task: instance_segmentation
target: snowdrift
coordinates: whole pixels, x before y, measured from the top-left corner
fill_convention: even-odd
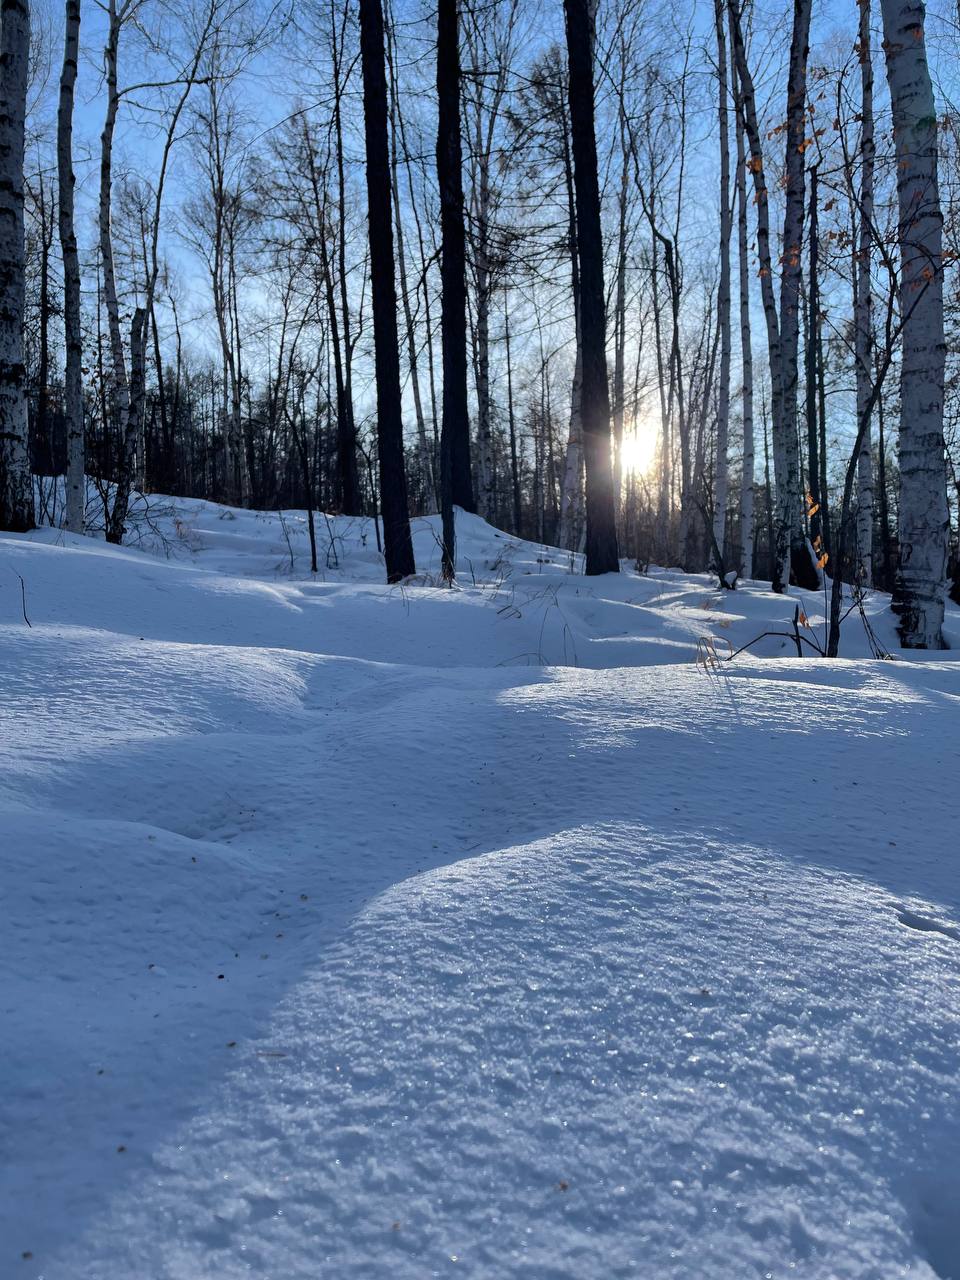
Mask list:
[[[460,587],[440,591],[436,521],[415,523],[419,582],[384,587],[372,521],[319,520],[322,573],[310,576],[303,513],[261,514],[157,498],[132,550],[48,531],[0,539],[0,888],[4,1087],[0,1094],[0,1273],[46,1280],[186,1280],[471,1277],[948,1277],[960,1274],[960,1114],[957,1109],[960,925],[956,788],[960,670],[949,654],[878,662],[857,613],[844,626],[841,661],[796,660],[792,641],[771,636],[720,669],[697,665],[697,640],[735,647],[789,622],[795,604],[751,583],[732,593],[668,570],[586,581],[568,554],[509,538],[473,517],[460,517]],[[873,596],[866,613],[881,644],[897,653],[885,599]],[[812,628],[822,628],[822,598],[802,598]]]

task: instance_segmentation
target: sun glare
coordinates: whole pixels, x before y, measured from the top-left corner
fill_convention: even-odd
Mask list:
[[[637,422],[629,429],[624,431],[621,446],[622,467],[624,474],[640,475],[649,471],[653,465],[656,457],[657,441],[656,433],[651,425],[643,422]]]

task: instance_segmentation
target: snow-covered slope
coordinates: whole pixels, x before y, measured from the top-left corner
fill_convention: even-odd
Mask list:
[[[960,1277],[960,1115],[956,1106],[960,996],[960,882],[956,788],[960,670],[950,657],[876,662],[857,614],[845,624],[842,661],[796,660],[792,642],[772,637],[717,671],[696,665],[699,636],[740,644],[790,621],[794,604],[751,585],[732,594],[672,572],[585,581],[564,556],[461,518],[461,589],[437,590],[435,525],[417,522],[418,585],[383,587],[371,522],[330,522],[337,563],[309,579],[302,522],[171,500],[157,509],[139,552],[47,533],[0,539],[0,1006],[3,1046],[0,1116],[0,1274],[46,1280],[186,1280],[468,1277]],[[895,637],[879,596],[867,608],[882,645]],[[816,630],[817,599],[803,601]]]

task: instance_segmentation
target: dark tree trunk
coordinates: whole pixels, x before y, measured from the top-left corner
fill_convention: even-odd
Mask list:
[[[521,535],[521,496],[517,433],[516,428],[513,394],[509,317],[509,299],[505,299],[505,337],[508,417],[511,464],[512,497],[514,526],[513,531],[516,536]]]
[[[402,430],[400,370],[393,254],[383,16],[380,0],[359,0],[364,110],[371,280],[378,414],[378,442],[380,481],[380,503],[384,532],[384,549],[388,582],[395,582],[416,572],[409,521]]]
[[[806,362],[806,417],[808,456],[808,479],[810,498],[809,530],[811,543],[819,558],[822,551],[822,519],[820,481],[817,362],[818,350],[817,335],[819,323],[819,270],[818,257],[819,243],[818,220],[818,169],[815,165],[810,168],[808,309],[805,350]]]
[[[463,196],[460,112],[460,69],[457,0],[438,0],[437,71],[438,111],[437,166],[440,200],[441,230],[441,318],[443,379],[441,445],[441,503],[443,516],[444,576],[453,578],[455,557],[454,505],[471,512],[475,510],[471,471],[467,395],[467,353],[464,202]]]
[[[565,0],[566,28],[569,66],[569,94],[576,202],[582,366],[582,422],[586,483],[586,574],[596,574],[619,571],[612,464],[609,389],[607,380],[602,235],[594,115],[593,54],[593,19],[590,0]]]
[[[343,386],[337,390],[342,397],[342,404],[338,400],[337,445],[338,482],[342,512],[347,515],[363,515],[363,506],[360,492],[352,386],[352,350],[349,303],[347,289],[346,238],[346,194],[342,116],[342,100],[346,85],[342,77],[343,55],[342,28],[339,42],[334,22],[335,70],[334,117],[338,182],[338,244],[341,312],[343,324]]]
[[[64,394],[64,411],[67,457],[67,469],[65,487],[65,527],[72,533],[83,533],[85,501],[85,447],[83,409],[82,368],[81,282],[74,218],[74,197],[75,179],[72,154],[74,96],[78,65],[80,21],[80,0],[65,0],[65,39],[57,122],[58,188],[58,219],[63,268],[63,302],[65,349]]]
[[[0,44],[0,245],[0,529],[17,533],[34,527],[34,493],[29,461],[24,338],[25,280],[23,155],[30,41],[29,7],[25,0],[4,0],[2,11],[2,40]]]

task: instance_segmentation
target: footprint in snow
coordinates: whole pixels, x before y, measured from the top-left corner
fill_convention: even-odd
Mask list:
[[[960,928],[943,923],[932,918],[920,915],[899,904],[893,904],[899,922],[914,930],[921,932],[934,932],[960,942]]]

